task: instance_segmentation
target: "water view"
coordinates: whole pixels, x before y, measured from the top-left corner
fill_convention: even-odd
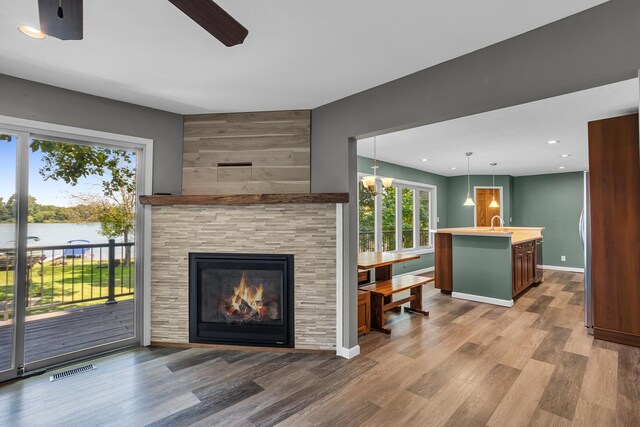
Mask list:
[[[42,246],[64,245],[71,240],[87,240],[92,244],[107,243],[108,238],[100,234],[100,223],[38,223],[38,224],[28,224],[28,235],[38,237],[40,241],[29,240],[29,247]],[[14,224],[0,224],[0,247],[6,248],[12,246],[15,230]],[[123,242],[122,237],[118,237],[115,242]]]

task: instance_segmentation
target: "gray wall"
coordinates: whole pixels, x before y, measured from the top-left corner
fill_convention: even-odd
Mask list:
[[[357,175],[356,154],[354,137],[362,137],[457,118],[595,87],[636,77],[640,64],[640,0],[612,0],[601,5],[475,52],[315,109],[312,114],[312,192],[350,192],[352,202],[357,198]],[[356,234],[347,232],[357,227],[357,211],[355,202],[345,208],[345,218],[349,222],[345,228],[344,276],[346,280],[344,317],[351,319],[357,315],[355,300],[357,285],[355,264],[357,257]],[[344,345],[351,348],[357,344],[355,322],[351,321],[348,330],[344,331]]]
[[[0,74],[0,115],[127,135],[154,139],[154,160],[153,191],[181,194],[183,118],[179,115],[59,88]]]

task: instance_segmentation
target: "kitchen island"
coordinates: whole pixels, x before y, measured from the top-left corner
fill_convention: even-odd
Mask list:
[[[542,263],[541,256],[542,231],[545,227],[497,227],[493,230],[488,227],[443,228],[436,231],[435,250],[435,286],[453,297],[510,307],[514,299],[523,293],[531,286],[542,281],[542,271],[538,266]]]

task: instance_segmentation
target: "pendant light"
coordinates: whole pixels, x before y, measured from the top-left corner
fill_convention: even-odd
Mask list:
[[[491,163],[490,166],[492,166],[492,177],[493,175],[492,183],[493,181],[492,188],[492,200],[490,204],[489,203],[489,207],[494,208],[499,208],[499,205],[495,198],[495,167],[498,163]]]
[[[361,181],[365,189],[375,196],[378,194],[377,189],[376,180],[377,182],[377,171],[378,167],[377,163],[376,142],[376,138],[374,135],[374,142],[373,146],[374,152],[374,156],[372,170],[373,168],[373,175],[364,176]],[[388,188],[392,185],[393,179],[385,177],[381,178],[382,184],[384,189]]]
[[[468,161],[468,190],[467,197],[463,205],[466,206],[475,206],[475,204],[471,196],[470,191],[470,156],[474,153],[470,152],[468,152],[464,154],[466,154]]]

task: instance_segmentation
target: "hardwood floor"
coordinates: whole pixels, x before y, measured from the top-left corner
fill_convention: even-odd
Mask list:
[[[423,295],[431,317],[390,313],[387,320],[393,332],[389,335],[374,332],[360,340],[362,355],[350,360],[323,354],[294,354],[202,349],[162,348],[140,348],[96,360],[97,370],[52,383],[44,375],[0,386],[0,419],[4,425],[53,425],[258,426],[356,426],[360,425],[447,426],[485,425],[494,426],[640,426],[640,349],[594,340],[586,334],[582,321],[582,275],[547,270],[545,283],[523,295],[511,309],[453,299],[428,286]]]

